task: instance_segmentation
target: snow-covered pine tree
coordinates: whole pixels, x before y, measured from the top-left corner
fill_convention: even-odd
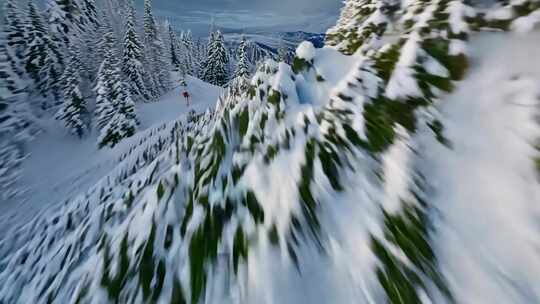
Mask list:
[[[208,57],[205,63],[203,76],[202,79],[207,82],[218,86],[222,86],[226,85],[229,80],[228,69],[229,60],[228,56],[228,52],[225,45],[223,36],[221,32],[217,30],[212,36],[208,51]]]
[[[39,78],[38,89],[42,94],[44,96],[48,96],[53,97],[55,102],[51,105],[47,100],[42,104],[42,108],[46,109],[54,105],[57,105],[61,97],[61,79],[63,67],[64,66],[63,57],[58,46],[59,40],[52,40],[46,39],[47,51],[44,63],[39,72]]]
[[[49,53],[48,48],[50,45],[48,42],[48,34],[42,19],[41,13],[38,10],[34,3],[30,2],[29,4],[28,15],[29,22],[28,27],[28,49],[24,57],[24,61],[23,61],[26,71],[32,80],[36,83],[40,83],[40,69],[44,66],[47,55]]]
[[[235,95],[239,95],[247,92],[250,86],[250,74],[251,65],[249,61],[246,46],[247,48],[247,39],[243,35],[241,41],[238,47],[236,57],[237,57],[236,70],[235,68],[234,78],[230,81],[229,86],[229,93]]]
[[[111,71],[111,77],[112,85],[110,93],[112,100],[114,114],[107,124],[100,130],[100,134],[98,138],[98,144],[100,148],[107,146],[109,147],[113,147],[123,139],[133,136],[136,131],[138,122],[135,110],[135,106],[125,85],[122,81],[119,68],[116,68]]]
[[[20,61],[22,60],[27,49],[27,21],[26,15],[17,5],[15,0],[7,0],[4,7],[5,12],[4,15],[4,25],[3,29],[6,33],[5,42],[8,46],[7,51],[12,53],[10,57],[12,57],[12,66],[18,69],[15,72],[22,76],[22,70],[20,67]]]
[[[178,39],[175,31],[170,23],[167,23],[167,26],[169,38],[168,44],[169,42],[170,61],[174,69],[178,70],[178,71],[182,70],[182,65],[180,56],[178,48]],[[183,72],[186,73],[186,71]]]
[[[199,38],[194,42],[192,56],[193,62],[194,76],[195,76],[202,79],[202,77],[204,70],[204,65],[207,58],[207,44],[203,42],[201,38]]]
[[[70,60],[69,60],[62,77],[63,89],[63,103],[61,108],[57,114],[57,118],[63,121],[65,126],[69,132],[80,137],[82,137],[87,128],[84,117],[88,112],[86,102],[81,92],[81,83],[80,70],[81,66],[79,57],[80,53],[72,47]]]
[[[49,25],[51,30],[51,35],[57,36],[61,42],[61,47],[66,52],[73,38],[79,38],[81,31],[84,31],[84,18],[79,3],[74,0],[48,0]]]
[[[16,183],[20,175],[20,165],[24,157],[23,146],[27,141],[31,139],[34,132],[32,124],[33,118],[25,93],[23,93],[24,85],[18,74],[14,71],[8,50],[9,46],[5,41],[5,33],[1,33],[0,36],[0,142],[0,199],[5,200],[14,196],[21,190],[16,187]]]
[[[99,70],[97,83],[95,90],[97,95],[96,102],[96,109],[94,114],[95,120],[95,124],[99,131],[98,143],[99,147],[107,146],[112,147],[124,138],[132,136],[136,130],[137,120],[133,103],[128,90],[122,79],[115,48],[115,40],[112,28],[109,29],[103,38],[102,47],[106,48],[105,58]]]
[[[117,61],[115,51],[115,42],[114,35],[111,28],[108,30],[102,38],[101,47],[105,50],[104,59],[98,72],[97,82],[94,89],[96,93],[96,105],[94,115],[94,124],[98,130],[102,130],[109,122],[115,114],[115,108],[114,101],[116,97],[113,93],[115,84],[114,83],[114,71],[117,65]]]
[[[386,31],[388,25],[391,21],[391,17],[399,7],[399,3],[393,0],[385,0],[381,1],[375,0],[347,0],[336,25],[327,31],[326,43],[347,54],[351,54],[361,47],[363,51],[370,49],[372,45],[378,41],[380,36]]]
[[[22,136],[24,131],[30,126],[32,119],[31,109],[25,99],[26,95],[24,82],[20,78],[18,74],[14,71],[9,58],[8,46],[5,42],[5,37],[3,33],[0,36],[0,80],[0,95],[2,98],[0,105],[0,133],[8,134],[11,139],[24,140],[30,139],[28,135]]]
[[[45,97],[51,95],[57,99],[60,95],[59,86],[63,64],[63,57],[59,48],[60,41],[53,35],[48,30],[36,5],[30,1],[28,9],[28,18],[29,22],[27,32],[28,48],[24,57],[23,62],[26,72],[34,82],[34,86],[41,95]],[[44,109],[51,106],[46,102],[41,105]]]
[[[100,29],[102,20],[106,17],[99,15],[95,0],[81,0],[80,2],[82,17],[84,21],[84,30],[81,34],[79,42],[80,42],[81,58],[80,57],[84,71],[81,71],[81,76],[93,83],[96,77],[97,71],[99,67],[99,63],[103,62],[97,46],[101,38],[99,29]]]
[[[150,82],[147,87],[151,88],[152,95],[157,96],[171,87],[169,69],[170,65],[167,58],[165,58],[165,49],[159,33],[157,24],[152,11],[151,0],[145,0],[144,5],[143,27],[144,31],[144,37],[145,51],[147,70],[149,74]]]
[[[196,76],[198,75],[198,69],[195,63],[197,56],[195,53],[197,51],[195,48],[191,31],[189,30],[186,32],[182,32],[180,42],[182,51],[181,56],[181,60],[182,68],[187,75]]]
[[[125,31],[123,45],[122,68],[124,76],[129,82],[129,90],[132,96],[135,100],[146,101],[150,100],[151,96],[144,81],[144,76],[146,73],[143,65],[144,57],[142,44],[137,33],[135,10],[133,3],[131,2],[128,6],[128,13],[126,18]]]
[[[120,78],[120,71],[118,68],[112,71],[112,78],[113,84],[111,94],[114,99],[112,102],[114,109],[114,114],[107,124],[100,130],[100,134],[98,138],[98,144],[100,148],[107,146],[113,147],[123,139],[134,135],[135,134],[138,122],[137,120],[134,103]]]
[[[155,49],[155,71],[157,83],[161,93],[167,92],[172,86],[170,71],[172,70],[169,56],[165,45],[163,41],[161,32],[158,32],[157,37],[154,43]]]
[[[237,52],[237,64],[234,76],[236,78],[238,77],[249,78],[250,74],[250,63],[249,61],[246,46],[247,48],[247,41],[245,36],[242,36]]]
[[[80,3],[82,18],[84,20],[85,32],[89,32],[94,30],[98,28],[100,24],[97,8],[95,0],[80,0]]]

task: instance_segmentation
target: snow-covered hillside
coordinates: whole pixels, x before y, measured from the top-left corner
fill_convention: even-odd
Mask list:
[[[0,237],[0,303],[292,303],[540,303],[539,217],[540,213],[540,61],[539,1],[512,1],[474,8],[462,0],[407,1],[347,0],[337,25],[328,31],[325,48],[316,49],[309,41],[299,45],[292,66],[267,59],[247,85],[242,77],[221,95],[214,110],[187,117],[177,89],[158,103],[136,104],[143,130],[110,150],[85,150],[69,164],[70,174],[75,163],[88,161],[79,175],[59,180],[58,193],[38,208],[4,221],[12,230]],[[198,113],[213,105],[220,91],[191,77],[188,82]],[[47,174],[63,177],[62,172],[42,167],[46,173],[28,183],[44,190]],[[27,206],[38,206],[46,190],[28,194]],[[51,160],[37,157],[31,166],[50,166]]]
[[[184,119],[188,112],[192,110],[201,113],[214,108],[222,89],[203,82],[195,78],[188,77],[186,89],[192,94],[189,108],[182,96],[183,87],[178,86],[155,103],[142,103],[137,105],[136,110],[140,118],[139,133],[111,149],[98,149],[96,142],[97,134],[91,133],[82,140],[74,138],[63,129],[58,127],[59,121],[50,118],[39,122],[42,132],[39,137],[32,142],[27,157],[23,163],[23,174],[19,184],[23,185],[25,194],[11,199],[0,204],[0,237],[10,233],[11,229],[20,224],[29,221],[44,210],[54,209],[58,204],[71,199],[78,194],[85,191],[113,170],[118,164],[120,156],[131,149],[157,129],[167,126],[179,119]]]

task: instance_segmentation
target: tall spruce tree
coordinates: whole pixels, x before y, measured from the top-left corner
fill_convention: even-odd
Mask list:
[[[182,70],[182,65],[180,55],[178,49],[178,39],[175,32],[170,23],[168,23],[167,26],[169,37],[169,41],[170,57],[171,55],[170,61],[173,67],[177,70]]]
[[[80,54],[74,47],[71,52],[71,56],[63,75],[63,83],[64,87],[63,92],[63,103],[61,108],[57,115],[57,119],[63,120],[64,124],[70,133],[74,134],[80,137],[82,137],[87,128],[84,117],[87,113],[87,109],[86,102],[81,92],[81,78],[79,73],[81,65],[79,59]]]
[[[80,0],[80,3],[82,18],[84,20],[85,30],[87,32],[94,30],[98,27],[99,27],[100,23],[97,9],[96,5],[95,0]]]
[[[46,109],[53,105],[56,105],[61,96],[61,79],[63,67],[63,58],[58,46],[58,40],[45,39],[46,46],[47,51],[43,66],[39,70],[39,75],[38,90],[45,96],[53,97],[56,102],[51,104],[46,101],[43,103],[42,108]]]
[[[16,71],[20,76],[22,71],[19,67],[19,61],[23,58],[27,48],[27,19],[25,15],[15,2],[15,0],[7,0],[5,4],[5,15],[4,30],[6,34],[5,38],[5,42],[9,48],[5,50],[13,53],[11,55],[13,60],[12,65],[18,69]]]
[[[38,83],[40,80],[40,69],[44,66],[46,57],[49,52],[48,49],[49,45],[48,41],[49,37],[40,13],[34,3],[30,2],[29,4],[28,17],[29,21],[28,32],[28,49],[24,57],[24,63],[25,69],[34,82]]]
[[[203,76],[203,80],[207,82],[218,86],[222,86],[226,85],[229,79],[228,70],[229,59],[228,56],[228,52],[225,46],[223,36],[219,30],[212,35],[211,42],[208,51],[208,57],[205,64]]]
[[[6,42],[5,33],[0,33],[0,138],[0,199],[5,200],[14,196],[20,192],[15,185],[20,175],[20,166],[24,156],[22,148],[25,142],[32,138],[33,129],[32,124],[33,117],[24,92],[24,85],[19,76],[13,69],[11,56],[8,50],[9,46]]]
[[[96,102],[95,123],[100,133],[98,140],[99,147],[107,146],[111,147],[115,145],[124,138],[131,136],[135,133],[136,129],[137,121],[133,102],[128,91],[121,77],[121,73],[116,56],[114,35],[111,28],[105,35],[102,45],[107,48],[104,61],[101,65],[98,75],[98,81],[95,89],[97,94]]]
[[[143,25],[147,71],[149,74],[151,91],[154,96],[157,96],[170,87],[170,80],[169,69],[170,65],[165,57],[165,49],[159,33],[156,21],[153,15],[152,9],[151,0],[145,0],[144,5]]]
[[[84,30],[81,34],[80,41],[80,49],[82,54],[81,63],[82,61],[84,71],[81,72],[81,76],[89,80],[94,81],[99,67],[99,63],[102,62],[97,45],[101,36],[99,31],[102,21],[105,17],[99,15],[96,4],[94,0],[80,0],[82,16],[84,23]]]
[[[250,74],[250,63],[249,61],[246,46],[247,48],[247,41],[244,35],[242,38],[237,51],[237,64],[234,76],[236,78],[240,77],[244,78],[248,78]]]
[[[61,46],[65,51],[69,46],[73,38],[77,38],[84,29],[84,20],[81,9],[77,1],[73,0],[49,0],[48,4],[49,14],[49,23],[52,34],[58,37],[62,43]]]
[[[96,105],[94,115],[94,123],[97,129],[100,130],[106,126],[113,117],[115,110],[113,102],[115,98],[113,94],[113,88],[115,84],[113,83],[114,77],[113,72],[116,67],[116,60],[114,50],[114,36],[111,29],[107,32],[106,32],[102,39],[101,47],[105,50],[104,59],[100,66],[98,73],[97,82],[95,87],[96,97]]]
[[[124,74],[129,83],[129,90],[134,99],[145,101],[149,100],[151,97],[147,89],[144,79],[145,72],[143,64],[144,59],[143,50],[143,46],[138,36],[136,28],[136,24],[135,9],[132,2],[128,6],[128,13],[126,19],[124,40],[123,45],[122,68]]]
[[[188,30],[187,32],[182,32],[181,38],[181,42],[183,51],[182,56],[182,63],[183,69],[187,75],[197,76],[195,63],[196,57],[197,57],[195,53],[196,51],[191,31]]]

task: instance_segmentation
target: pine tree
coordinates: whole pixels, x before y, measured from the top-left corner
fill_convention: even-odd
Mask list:
[[[7,50],[9,46],[4,42],[6,38],[3,33],[0,37],[0,80],[0,96],[2,99],[0,103],[0,134],[6,133],[12,138],[19,138],[22,133],[29,125],[32,117],[30,109],[24,98],[24,84],[17,73],[14,71],[9,58],[10,54]]]
[[[144,5],[144,13],[143,22],[145,49],[147,70],[150,81],[149,87],[151,88],[152,95],[157,96],[167,89],[171,86],[170,80],[168,59],[165,56],[165,49],[159,33],[155,19],[152,12],[151,0],[145,0]]]
[[[113,117],[115,111],[113,102],[116,96],[113,95],[113,89],[114,85],[113,81],[114,77],[113,73],[116,66],[116,61],[114,51],[114,37],[111,28],[103,37],[102,47],[107,49],[105,53],[105,57],[98,72],[97,84],[95,88],[96,96],[96,106],[94,116],[94,123],[99,130],[103,129]]]
[[[16,183],[20,175],[20,166],[25,156],[22,149],[24,143],[31,139],[34,132],[32,123],[33,117],[24,92],[24,86],[18,74],[14,71],[8,50],[9,46],[6,42],[5,33],[1,33],[0,40],[0,145],[0,199],[5,200],[18,194],[20,190],[16,188]]]
[[[44,96],[52,96],[57,102],[60,98],[61,94],[61,80],[63,65],[63,58],[60,52],[59,53],[58,41],[46,39],[47,51],[43,66],[39,71],[39,78],[38,89],[42,94]],[[43,104],[43,109],[49,108],[51,104]]]
[[[181,42],[183,49],[183,54],[182,63],[183,69],[187,75],[195,76],[199,74],[196,73],[196,68],[195,63],[196,59],[195,48],[191,31],[188,30],[187,32],[182,32],[181,38]]]
[[[99,17],[98,14],[95,1],[93,0],[80,0],[81,8],[82,19],[84,20],[85,30],[87,32],[97,29],[100,25]]]
[[[63,76],[63,83],[64,87],[63,94],[63,98],[64,98],[62,107],[57,115],[57,119],[63,120],[66,127],[71,133],[82,137],[86,129],[86,125],[84,122],[84,116],[87,112],[86,103],[80,89],[81,79],[79,72],[80,68],[79,53],[73,49],[71,57]]]
[[[128,13],[126,21],[124,40],[122,62],[122,67],[124,75],[130,84],[129,89],[132,96],[137,99],[148,100],[151,98],[150,94],[147,89],[143,78],[145,74],[144,67],[142,63],[144,58],[143,53],[143,47],[140,41],[136,30],[135,9],[132,3],[128,7]]]
[[[34,3],[29,3],[28,16],[29,21],[27,38],[28,40],[28,48],[23,60],[25,70],[33,81],[36,88],[43,96],[51,95],[55,97],[59,97],[59,90],[60,78],[63,65],[63,58],[59,49],[60,42],[46,29],[40,13]],[[43,108],[47,108],[49,105],[43,103]]]
[[[115,68],[112,72],[113,85],[111,95],[114,99],[112,102],[114,109],[114,114],[107,124],[100,130],[100,134],[98,138],[98,144],[100,148],[106,146],[113,147],[123,139],[134,135],[138,124],[135,109],[134,103],[120,78],[120,70]]]
[[[116,59],[114,35],[111,28],[105,35],[102,45],[107,47],[104,60],[99,71],[97,84],[95,89],[97,94],[96,102],[95,121],[96,125],[100,132],[98,139],[98,143],[99,147],[109,146],[111,147],[115,145],[122,139],[133,135],[136,129],[137,120],[132,99],[121,78],[121,73]]]
[[[17,5],[14,0],[7,0],[5,6],[5,19],[4,30],[6,34],[5,42],[9,48],[8,51],[13,51],[12,57],[18,61],[22,59],[27,48],[27,39],[26,26],[27,22],[26,17]],[[18,65],[18,62],[12,62],[13,65]],[[17,71],[20,75],[20,70]]]
[[[170,23],[167,24],[168,29],[169,39],[169,44],[171,60],[170,61],[173,67],[177,70],[182,70],[182,66],[178,51],[178,40],[175,32],[172,27]]]
[[[205,64],[203,76],[203,80],[209,83],[219,86],[223,86],[228,83],[229,78],[227,69],[229,61],[228,52],[226,48],[224,43],[223,36],[220,31],[217,31],[211,39],[212,43],[209,47],[208,54],[208,58]]]
[[[37,8],[31,1],[29,4],[28,16],[29,20],[28,39],[28,44],[29,48],[26,53],[24,62],[26,71],[35,82],[39,82],[39,71],[42,66],[44,66],[48,51],[47,46],[48,46],[47,39],[48,34],[43,22],[42,17]]]
[[[78,37],[81,31],[84,31],[84,19],[82,15],[81,9],[77,1],[73,0],[49,0],[49,22],[52,34],[58,37],[62,43],[61,46],[63,49],[67,49],[72,39]]]
[[[236,78],[240,77],[244,78],[248,78],[250,74],[250,64],[249,60],[247,56],[247,42],[245,36],[243,36],[238,48],[237,55],[237,64],[234,77]]]
[[[249,60],[247,56],[247,48],[246,50],[247,43],[246,38],[243,36],[238,48],[237,53],[237,63],[235,72],[233,80],[229,84],[229,94],[236,96],[240,95],[247,92],[249,88],[250,66]]]
[[[101,23],[105,16],[99,16],[96,4],[94,0],[81,0],[80,2],[82,17],[84,21],[84,30],[81,34],[80,41],[80,48],[82,57],[80,59],[83,64],[83,71],[80,76],[94,82],[99,64],[102,60],[101,56],[97,47],[99,40],[101,37],[100,33]]]

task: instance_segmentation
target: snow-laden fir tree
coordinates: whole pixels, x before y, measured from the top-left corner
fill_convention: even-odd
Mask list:
[[[57,36],[62,43],[61,46],[65,52],[68,47],[72,39],[79,36],[80,32],[84,30],[84,20],[79,3],[74,0],[48,0],[49,25],[51,30],[51,34]]]
[[[97,70],[102,59],[97,46],[101,37],[99,30],[101,26],[101,23],[105,16],[99,15],[95,0],[81,0],[80,2],[82,17],[84,21],[84,27],[79,40],[82,58],[80,58],[84,69],[81,73],[81,77],[89,80],[93,83],[96,77]]]
[[[195,53],[197,51],[194,44],[192,34],[190,30],[186,32],[182,31],[180,41],[182,52],[181,54],[182,68],[187,75],[196,76],[198,75],[197,71],[197,67],[195,63],[197,56]]]
[[[236,59],[236,66],[234,75],[232,79],[229,84],[229,93],[235,95],[239,95],[243,93],[246,93],[249,88],[250,82],[250,73],[251,65],[248,58],[247,49],[247,41],[244,35],[242,38],[237,50]]]
[[[45,109],[57,104],[61,96],[61,79],[64,62],[63,55],[60,53],[57,41],[53,40],[46,40],[48,47],[44,63],[39,72],[40,77],[39,78],[38,88],[42,95],[46,97],[48,96],[54,98],[53,105],[46,101],[43,103],[42,108]]]
[[[67,130],[71,133],[80,137],[82,137],[87,128],[87,124],[85,123],[87,112],[88,114],[86,102],[81,92],[81,78],[79,73],[81,67],[79,55],[81,54],[73,47],[72,47],[70,59],[63,74],[63,103],[61,108],[57,114],[57,119],[62,120]]]
[[[167,23],[167,27],[169,39],[168,44],[169,42],[169,45],[170,61],[174,69],[179,71],[182,70],[182,65],[180,55],[178,48],[178,39],[175,31],[170,23]],[[185,70],[184,73],[186,73]]]
[[[102,130],[109,122],[112,118],[115,112],[115,106],[113,103],[116,97],[113,93],[115,84],[113,83],[114,79],[113,73],[117,66],[117,61],[115,51],[115,42],[114,35],[111,28],[107,31],[102,39],[101,47],[104,48],[104,59],[100,66],[98,73],[97,82],[94,89],[96,93],[96,103],[94,115],[94,124],[98,130]]]
[[[204,70],[204,64],[207,58],[207,49],[208,45],[200,38],[198,38],[195,42],[194,40],[192,56],[193,61],[192,64],[194,72],[194,76],[195,76],[202,79],[202,77]]]
[[[9,59],[10,55],[8,51],[9,46],[5,43],[5,37],[4,33],[0,33],[0,80],[0,95],[2,98],[0,105],[0,133],[7,135],[13,139],[22,140],[26,140],[31,137],[23,134],[30,125],[33,117],[30,107],[26,100],[25,84],[14,70]]]
[[[226,85],[229,80],[228,69],[229,60],[228,53],[227,49],[225,45],[223,36],[221,32],[217,30],[212,36],[208,51],[208,57],[205,63],[203,75],[202,79],[207,82],[218,86],[222,86]]]
[[[84,20],[85,32],[90,32],[98,28],[100,24],[97,7],[95,1],[96,0],[80,0],[80,3],[82,18]]]
[[[135,106],[128,91],[125,86],[120,77],[120,70],[117,68],[112,71],[112,78],[113,84],[111,94],[114,99],[112,102],[114,114],[107,124],[100,130],[100,134],[98,138],[98,144],[100,148],[106,146],[113,147],[123,139],[134,135],[136,131],[138,122],[135,111]]]
[[[21,75],[22,69],[20,69],[20,61],[23,58],[27,48],[27,19],[25,14],[18,6],[15,0],[7,0],[4,7],[4,24],[3,29],[6,34],[5,41],[8,47],[7,51],[12,53],[11,55],[13,60],[12,65],[17,68],[16,72]]]
[[[20,192],[16,184],[20,176],[20,166],[24,156],[23,145],[31,139],[34,132],[32,124],[33,118],[30,107],[25,96],[28,95],[23,92],[25,88],[23,83],[18,74],[14,71],[8,50],[9,46],[5,41],[5,33],[0,33],[0,138],[0,199],[5,200],[14,196]]]
[[[151,88],[152,95],[158,96],[171,87],[169,69],[170,66],[169,61],[166,57],[165,53],[165,48],[161,39],[157,24],[152,11],[151,0],[145,0],[144,7],[143,26],[146,62],[149,81],[148,87]]]
[[[128,13],[126,18],[125,31],[123,45],[122,68],[123,73],[129,84],[129,90],[132,97],[136,100],[147,101],[151,99],[151,96],[146,86],[144,79],[145,72],[143,64],[144,59],[143,46],[139,38],[136,27],[136,22],[135,9],[132,2],[128,6]]]
[[[238,47],[237,54],[237,63],[235,72],[234,77],[238,77],[249,78],[250,74],[250,67],[251,65],[249,61],[246,46],[247,48],[247,41],[245,36],[242,36],[241,41]]]
[[[50,96],[57,98],[60,96],[59,88],[61,73],[63,66],[63,57],[59,48],[60,42],[58,38],[49,32],[36,5],[30,1],[28,11],[28,18],[29,22],[27,32],[28,49],[23,59],[24,66],[27,73],[34,83],[34,86],[41,95],[45,97]],[[51,105],[45,102],[41,107],[46,108]]]
[[[28,27],[28,33],[27,37],[28,49],[24,57],[24,64],[26,72],[35,83],[40,83],[40,69],[44,66],[46,57],[49,52],[50,43],[49,42],[48,32],[43,21],[41,14],[34,3],[29,2],[28,17],[29,22]]]
[[[132,136],[136,130],[137,120],[133,103],[128,90],[122,80],[121,73],[116,56],[115,43],[114,35],[111,28],[105,35],[103,45],[108,47],[105,54],[105,58],[99,70],[97,83],[95,90],[97,95],[96,100],[96,109],[94,114],[96,127],[99,131],[98,143],[99,147],[107,146],[111,147],[115,145],[124,138]]]

